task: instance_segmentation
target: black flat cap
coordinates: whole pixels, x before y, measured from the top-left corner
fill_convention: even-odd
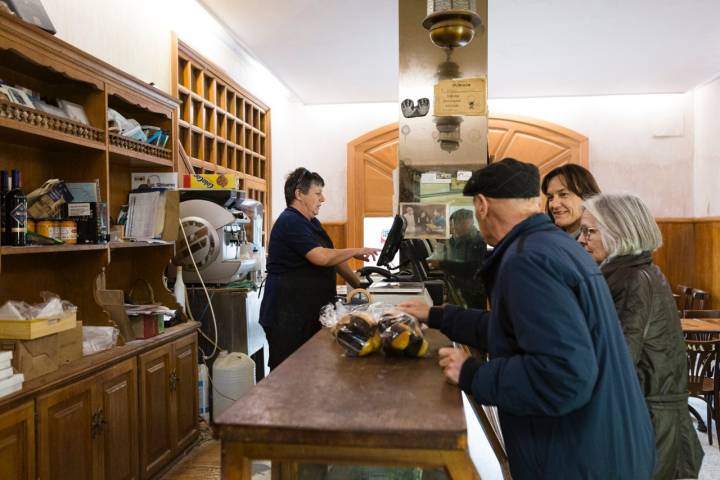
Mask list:
[[[470,179],[466,184],[463,190],[463,195],[470,196],[481,194],[490,198],[531,198],[540,196],[540,177],[538,168],[532,164],[522,162],[512,158],[505,158],[497,162],[492,163],[474,172]]]

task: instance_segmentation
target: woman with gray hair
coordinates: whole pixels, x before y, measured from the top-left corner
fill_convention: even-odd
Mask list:
[[[687,405],[688,394],[687,383],[688,374],[686,349],[672,292],[663,274],[653,262],[652,253],[662,245],[662,236],[653,217],[643,202],[634,195],[609,195],[601,194],[586,200],[581,221],[579,242],[599,265],[610,289],[629,351],[633,360],[652,420],[656,438],[657,460],[654,479],[697,478],[703,456],[702,448],[693,429]]]

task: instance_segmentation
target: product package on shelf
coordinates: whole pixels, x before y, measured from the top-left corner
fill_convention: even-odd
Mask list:
[[[365,356],[381,349],[388,356],[422,357],[427,353],[429,345],[423,334],[418,322],[414,317],[398,310],[394,306],[379,303],[355,305],[338,302],[334,304],[328,304],[321,310],[320,321],[323,326],[330,328],[337,341],[344,349],[348,356]]]
[[[239,189],[239,177],[235,174],[184,174],[182,180],[182,187],[188,189],[218,189],[222,190],[235,189]]]
[[[29,340],[38,338],[71,329],[75,327],[77,308],[69,302],[62,300],[56,295],[49,292],[40,292],[45,302],[32,305],[22,301],[8,301],[0,307],[0,339],[8,339]]]

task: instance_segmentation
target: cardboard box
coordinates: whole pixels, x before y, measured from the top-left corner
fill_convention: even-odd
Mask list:
[[[42,318],[26,320],[0,320],[0,338],[5,339],[31,340],[74,328],[76,320],[76,309],[65,311],[63,316],[50,318]]]
[[[59,368],[59,351],[58,334],[53,334],[48,336],[33,340],[0,340],[0,350],[9,350],[13,351],[13,366],[16,372],[21,373],[25,376],[25,382],[40,376],[53,372]]]
[[[61,366],[82,358],[83,354],[83,347],[82,349],[83,339],[82,322],[77,320],[75,328],[58,333],[58,364]]]
[[[71,362],[82,358],[82,322],[77,321],[74,328],[33,340],[0,340],[0,350],[9,350],[13,352],[13,366],[16,372],[24,375],[26,381],[48,374]]]
[[[198,189],[206,190],[211,189],[227,190],[234,189],[239,189],[239,177],[235,174],[184,174],[182,184],[183,188]]]

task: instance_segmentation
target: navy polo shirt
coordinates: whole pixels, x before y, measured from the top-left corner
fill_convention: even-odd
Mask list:
[[[275,222],[271,232],[268,250],[267,272],[271,274],[278,274],[312,265],[305,257],[308,252],[317,247],[323,247],[319,239],[327,236],[317,218],[309,220],[301,213],[293,207],[287,207],[281,214]],[[328,248],[332,248],[331,244]]]

